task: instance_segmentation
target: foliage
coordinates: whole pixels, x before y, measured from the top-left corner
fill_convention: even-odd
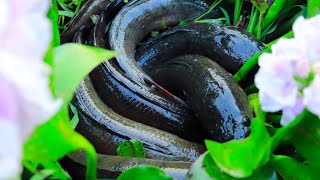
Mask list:
[[[117,151],[118,156],[131,157],[142,158],[146,158],[146,156],[143,145],[139,140],[129,140],[131,141],[126,141],[122,143],[118,146]]]

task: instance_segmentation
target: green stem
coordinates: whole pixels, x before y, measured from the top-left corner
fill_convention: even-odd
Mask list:
[[[296,119],[286,126],[278,129],[278,130],[274,135],[272,138],[272,151],[277,147],[283,137],[286,137],[296,126],[300,124],[300,123],[305,117],[309,112],[306,108],[300,115],[296,117]]]
[[[235,2],[234,15],[234,19],[233,24],[236,25],[238,24],[236,23],[238,23],[241,11],[243,2],[243,0],[236,0]]]
[[[253,33],[254,31],[254,29],[256,25],[259,13],[258,9],[257,9],[253,6],[254,13],[252,14],[251,15],[249,24],[247,30],[249,31],[247,32]]]
[[[208,11],[207,11],[203,14],[194,20],[194,21],[198,21],[211,12],[222,0],[219,0],[217,3],[217,0],[210,6],[210,7]]]
[[[97,157],[96,152],[92,144],[85,138],[81,135],[80,134],[76,134],[75,137],[79,143],[79,148],[85,151],[87,155],[87,159],[86,174],[86,178],[87,180],[91,180],[96,179],[96,173],[97,161]]]
[[[289,32],[283,36],[273,41],[266,46],[269,48],[263,49],[265,50],[259,52],[250,58],[240,69],[234,76],[235,79],[239,82],[246,78],[248,74],[253,68],[257,66],[260,55],[266,52],[271,52],[271,45],[275,44],[276,42],[282,38],[289,38],[293,37],[293,32],[291,31]]]
[[[261,28],[263,16],[264,14],[264,12],[260,12],[258,26],[258,30],[257,37],[260,41],[261,38],[262,28]]]
[[[256,84],[253,84],[249,86],[244,89],[244,91],[247,93],[245,94],[250,94],[257,93],[258,90],[256,86],[254,85]]]

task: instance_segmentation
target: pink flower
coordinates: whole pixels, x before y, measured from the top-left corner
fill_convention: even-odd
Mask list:
[[[0,3],[0,37],[1,41],[0,48],[0,111],[0,143],[1,147],[0,152],[0,179],[17,178],[21,169],[22,147],[23,143],[30,135],[36,126],[45,122],[59,109],[61,102],[53,99],[49,87],[49,76],[50,70],[48,66],[43,62],[43,58],[49,46],[51,39],[51,26],[50,21],[46,18],[48,9],[51,3],[49,0],[2,0]]]
[[[320,42],[320,15],[307,20],[302,17],[299,17],[292,27],[296,37],[292,39],[282,39],[272,46],[272,53],[266,53],[260,56],[259,61],[260,68],[255,78],[256,85],[259,89],[259,97],[262,109],[267,112],[273,112],[282,111],[283,115],[281,122],[282,125],[288,125],[299,114],[303,111],[304,107],[308,108],[312,112],[320,116],[320,102],[319,97],[316,93],[320,85],[320,80],[318,80],[320,72],[320,47],[317,42]],[[312,79],[313,75],[317,76],[314,80]]]

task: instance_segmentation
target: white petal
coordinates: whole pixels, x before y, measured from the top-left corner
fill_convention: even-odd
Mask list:
[[[25,123],[25,127],[22,128],[23,132],[23,138],[27,138],[27,137],[32,131],[35,125],[41,124],[53,116],[59,109],[62,103],[61,100],[54,100],[51,94],[49,87],[49,70],[47,66],[44,62],[40,61],[35,61],[31,63],[13,55],[9,54],[2,53],[1,56],[7,60],[0,61],[0,73],[7,79],[11,82],[16,85],[18,93],[20,100],[20,104],[19,108],[21,117],[20,116],[21,123]]]
[[[269,96],[270,95],[262,91],[259,92],[259,97],[262,110],[264,110],[266,112],[277,112],[284,108],[283,104],[278,102],[279,101],[274,101],[274,99]]]
[[[11,1],[11,7],[14,11],[15,18],[17,18],[25,16],[27,14],[37,14],[43,16],[44,18],[47,14],[51,4],[51,1],[49,0],[8,0],[6,1]]]
[[[0,117],[0,171],[0,179],[18,179],[19,174],[20,174],[22,169],[21,164],[21,160],[22,154],[21,155],[22,142],[20,138],[19,140],[19,131],[15,124],[9,122],[9,121],[5,120]]]
[[[320,76],[318,73],[310,86],[304,89],[303,93],[304,97],[304,103],[308,110],[318,116],[320,116],[320,96],[319,92],[320,88]]]
[[[38,60],[42,60],[48,48],[52,38],[52,28],[50,22],[47,18],[39,16],[29,16],[24,17],[12,22],[10,25],[10,31],[6,31],[6,34],[2,34],[3,38],[2,40],[4,44],[1,46],[2,51],[13,53],[22,57],[25,61]]]
[[[297,98],[297,103],[296,105],[292,107],[288,107],[283,110],[282,113],[283,114],[280,123],[282,126],[286,126],[294,120],[295,120],[296,117],[303,111],[304,107],[303,103],[302,102],[302,98],[298,97]]]
[[[1,16],[0,21],[0,40],[2,36],[1,34],[5,31],[5,30],[7,27],[9,23],[10,17],[9,5],[8,1],[4,0],[0,0],[0,18]]]

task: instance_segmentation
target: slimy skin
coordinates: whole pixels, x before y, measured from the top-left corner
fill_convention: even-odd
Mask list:
[[[152,65],[161,64],[178,56],[186,54],[198,54],[209,58],[213,60],[232,74],[236,73],[248,59],[258,52],[264,49],[264,45],[253,36],[244,30],[231,26],[221,26],[216,24],[198,23],[188,23],[188,24],[172,28],[153,39],[150,40],[137,49],[136,58],[138,62],[138,65],[142,67],[144,71],[148,71],[154,67]]]
[[[176,161],[183,161],[190,162],[195,160],[199,155],[205,151],[204,146],[199,144],[190,142],[186,140],[182,139],[177,136],[128,119],[116,113],[104,104],[95,92],[88,76],[80,85],[76,93],[77,106],[80,111],[87,116],[81,117],[81,123],[85,123],[84,125],[80,125],[77,130],[82,134],[89,139],[99,153],[114,155],[116,154],[117,145],[118,145],[125,140],[136,139],[140,140],[144,145],[146,152],[148,158]]]
[[[178,94],[188,102],[202,128],[211,139],[220,142],[225,142],[229,140],[246,138],[250,131],[250,121],[253,117],[253,110],[245,93],[235,81],[230,73],[229,73],[216,63],[210,59],[199,55],[183,55],[167,62],[160,66],[155,68],[150,74],[156,81],[171,92]]]
[[[109,41],[111,49],[118,52],[117,60],[120,66],[126,74],[138,84],[146,84],[146,82],[155,85],[154,81],[140,69],[135,60],[135,47],[152,31],[162,30],[164,26],[169,27],[176,25],[182,20],[193,20],[208,10],[208,5],[200,0],[135,0],[130,3],[120,11],[111,24],[109,36]]]

